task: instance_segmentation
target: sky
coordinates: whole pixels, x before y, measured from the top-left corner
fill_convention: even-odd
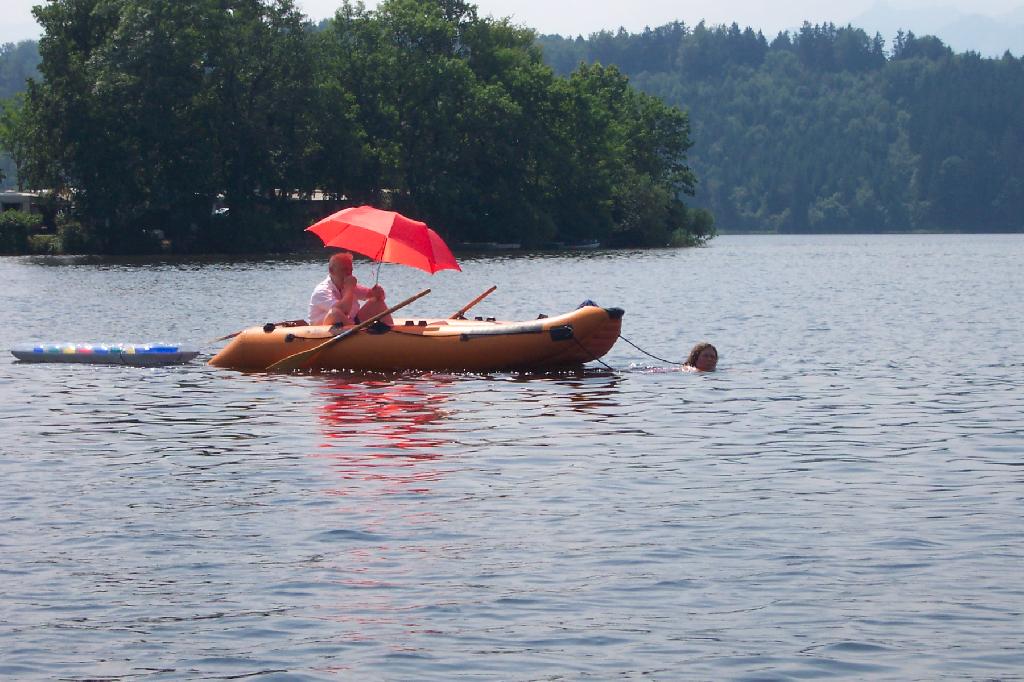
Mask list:
[[[783,0],[773,3],[760,0],[595,0],[479,0],[475,3],[481,16],[509,17],[516,23],[536,29],[539,33],[558,33],[564,35],[586,35],[605,28],[614,30],[621,26],[632,32],[640,31],[646,26],[655,27],[677,19],[692,25],[703,19],[712,24],[737,22],[741,27],[749,26],[762,30],[770,40],[778,31],[797,29],[804,20],[816,23],[829,21],[841,26],[852,21],[881,5],[900,10],[947,11],[951,14],[976,14],[999,19],[1014,11],[1020,17],[1024,11],[1024,0],[835,0],[825,3],[818,0]],[[31,7],[42,0],[4,0],[0,18],[0,43],[39,38],[40,31],[31,14]],[[298,0],[297,6],[314,21],[331,16],[340,3],[336,0]],[[376,6],[376,0],[365,0],[368,7]]]

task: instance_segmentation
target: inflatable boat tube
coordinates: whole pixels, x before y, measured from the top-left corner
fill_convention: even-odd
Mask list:
[[[361,330],[313,357],[303,369],[322,370],[368,370],[372,371],[443,370],[482,372],[510,370],[553,370],[577,367],[602,357],[611,349],[620,334],[622,309],[586,306],[566,314],[527,321],[498,321],[493,318],[469,320],[445,319],[396,320],[394,327]],[[325,326],[286,327],[269,324],[244,330],[210,360],[209,365],[237,370],[260,371],[289,356],[318,346],[339,333],[339,329]]]

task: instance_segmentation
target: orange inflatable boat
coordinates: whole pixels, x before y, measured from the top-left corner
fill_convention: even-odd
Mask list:
[[[440,370],[481,372],[509,370],[553,370],[577,367],[604,356],[618,339],[624,310],[587,305],[563,315],[522,322],[497,321],[493,319],[399,319],[392,328],[362,329],[315,355],[303,367],[307,369],[389,371],[414,370]],[[289,356],[312,349],[345,329],[325,326],[277,326],[270,324],[244,330],[210,360],[209,365],[231,369],[260,371]]]

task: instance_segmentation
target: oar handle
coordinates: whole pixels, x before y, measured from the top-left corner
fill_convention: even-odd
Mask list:
[[[489,295],[498,287],[494,285],[488,289],[450,317],[449,319],[464,319],[464,314]]]
[[[301,368],[312,360],[316,355],[351,335],[369,326],[388,315],[408,305],[429,293],[432,290],[428,288],[394,306],[389,308],[346,330],[313,348],[286,357],[270,365],[266,370],[271,371],[289,371]]]

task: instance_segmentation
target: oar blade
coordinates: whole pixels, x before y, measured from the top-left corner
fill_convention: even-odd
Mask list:
[[[318,352],[319,346],[290,355],[274,363],[267,367],[267,371],[276,372],[290,372],[298,370],[305,369],[307,362],[313,358]]]

